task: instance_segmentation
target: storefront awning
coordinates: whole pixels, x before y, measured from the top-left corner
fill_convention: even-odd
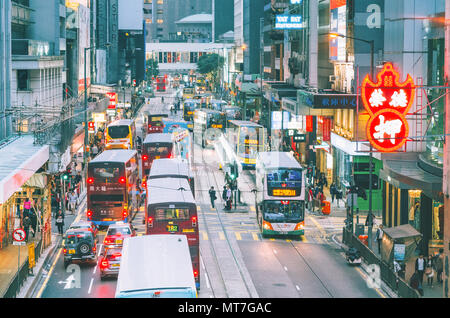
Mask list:
[[[409,189],[411,190],[418,189],[422,190],[425,195],[435,200],[442,201],[442,179],[421,169],[418,165],[417,156],[402,160],[386,159],[383,160],[383,169],[380,170],[380,178],[386,181],[396,187],[402,189]]]
[[[28,135],[20,138],[1,148],[0,149],[0,205],[4,203],[38,171],[49,159],[49,146],[47,145],[42,146],[33,144],[34,140],[33,136]]]

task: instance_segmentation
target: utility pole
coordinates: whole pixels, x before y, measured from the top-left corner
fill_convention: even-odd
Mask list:
[[[443,176],[444,209],[444,240],[443,245],[444,249],[443,294],[444,299],[449,297],[449,274],[450,242],[450,170],[450,142],[449,138],[450,130],[450,97],[448,89],[450,76],[450,24],[446,21],[450,21],[450,0],[446,0],[445,3],[445,46],[444,69],[444,80],[446,88],[445,107],[444,115],[445,117],[444,135],[445,140],[444,145]]]

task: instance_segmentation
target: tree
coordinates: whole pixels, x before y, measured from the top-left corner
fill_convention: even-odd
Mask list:
[[[159,75],[159,70],[158,63],[156,60],[152,59],[148,59],[146,62],[147,80],[148,81],[149,81],[154,77],[158,75]]]
[[[213,82],[217,84],[217,81],[220,69],[222,69],[224,64],[224,58],[215,53],[211,53],[213,54],[205,54],[201,56],[198,60],[197,65],[197,70],[200,74],[209,75],[213,78]]]

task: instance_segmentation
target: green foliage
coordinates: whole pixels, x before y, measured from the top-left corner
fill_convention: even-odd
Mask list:
[[[197,71],[201,74],[209,74],[213,75],[213,73],[217,73],[218,70],[223,67],[224,63],[224,58],[215,53],[211,53],[213,54],[205,54],[200,57],[197,63]]]
[[[155,76],[159,75],[159,68],[158,63],[156,60],[152,59],[148,59],[146,62],[147,79],[150,79]]]

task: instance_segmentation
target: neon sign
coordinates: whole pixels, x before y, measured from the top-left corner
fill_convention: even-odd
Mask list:
[[[409,134],[409,127],[405,117],[411,107],[414,100],[415,92],[415,86],[413,80],[408,73],[407,78],[403,83],[399,82],[400,73],[393,68],[392,63],[386,63],[381,71],[377,76],[377,83],[373,82],[368,75],[364,78],[362,85],[362,100],[364,105],[370,116],[369,120],[366,127],[366,132],[369,142],[378,150],[384,152],[392,152],[403,146]]]

